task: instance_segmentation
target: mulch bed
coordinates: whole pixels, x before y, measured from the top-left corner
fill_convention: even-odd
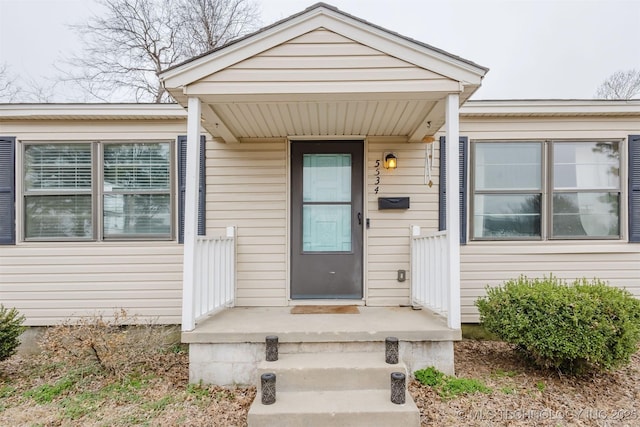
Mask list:
[[[631,365],[611,373],[590,374],[582,377],[568,377],[557,372],[532,368],[508,345],[502,342],[466,340],[455,344],[456,376],[479,379],[494,391],[489,394],[478,393],[447,399],[441,398],[432,388],[424,386],[415,381],[410,382],[410,391],[421,412],[422,425],[485,426],[640,426],[640,353],[634,354]]]

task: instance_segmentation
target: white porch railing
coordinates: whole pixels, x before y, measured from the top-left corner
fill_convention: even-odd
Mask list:
[[[453,285],[449,278],[448,241],[448,235],[446,231],[433,232],[424,235],[420,235],[420,227],[413,226],[412,230],[411,247],[411,294],[412,304],[425,307],[447,318],[449,328],[460,329],[460,324],[454,320],[459,317],[460,304],[459,300],[451,298]]]
[[[193,284],[186,283],[182,286],[191,286],[193,307],[183,307],[183,331],[193,330],[197,321],[211,314],[224,308],[233,306],[235,297],[235,259],[236,249],[235,228],[229,226],[226,237],[197,237],[195,247],[195,270]]]

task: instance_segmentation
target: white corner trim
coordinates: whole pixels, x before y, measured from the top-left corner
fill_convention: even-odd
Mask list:
[[[196,260],[195,254],[198,208],[197,196],[199,184],[199,171],[201,104],[200,99],[191,96],[188,100],[187,145],[187,152],[185,180],[184,229],[183,284],[182,319],[182,331],[189,331],[195,329],[195,308],[194,293]]]
[[[449,94],[446,99],[446,122],[445,126],[446,134],[446,204],[447,208],[446,223],[448,242],[447,246],[449,269],[448,273],[449,281],[449,306],[447,312],[448,326],[453,329],[459,329],[461,320],[460,295],[460,230],[459,169],[459,94]]]

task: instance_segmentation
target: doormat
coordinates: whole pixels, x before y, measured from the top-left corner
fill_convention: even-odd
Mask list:
[[[291,314],[359,314],[358,306],[352,305],[339,306],[333,305],[327,306],[321,305],[299,305],[301,306],[296,306],[291,309]]]

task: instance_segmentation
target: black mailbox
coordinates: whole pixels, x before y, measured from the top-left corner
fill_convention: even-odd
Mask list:
[[[378,210],[399,209],[409,209],[410,205],[410,197],[379,197],[378,200]]]

